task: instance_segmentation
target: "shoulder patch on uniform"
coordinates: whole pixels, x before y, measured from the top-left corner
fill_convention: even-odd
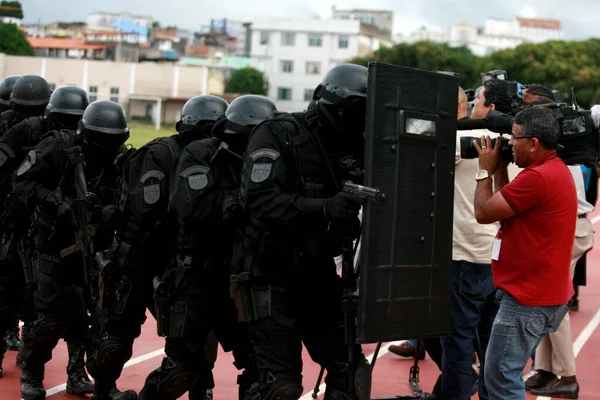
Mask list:
[[[208,178],[207,174],[203,173],[199,174],[196,174],[188,176],[187,180],[189,185],[191,189],[196,190],[201,190],[203,189],[207,186],[208,182]]]
[[[17,176],[20,176],[29,170],[36,162],[36,154],[34,150],[31,150],[28,154],[26,158],[17,171]]]
[[[165,175],[161,171],[155,170],[150,170],[141,177],[140,180],[141,183],[145,183],[145,181],[151,178],[155,178],[159,180],[163,179]]]
[[[187,168],[180,173],[181,178],[187,178],[194,174],[206,174],[210,171],[209,167],[199,165],[195,165]]]
[[[260,149],[255,151],[249,155],[252,160],[255,161],[258,159],[263,158],[269,158],[273,160],[276,160],[280,155],[280,153],[274,150],[270,149]]]
[[[252,182],[259,183],[263,182],[269,177],[272,167],[272,163],[255,163],[252,167],[251,175],[250,177]]]
[[[161,195],[160,190],[160,185],[158,184],[152,184],[143,187],[143,191],[144,201],[148,204],[154,204],[159,200]]]

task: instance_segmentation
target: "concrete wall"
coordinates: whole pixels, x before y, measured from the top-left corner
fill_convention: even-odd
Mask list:
[[[111,100],[111,90],[119,95],[113,93],[112,97],[118,97],[118,101],[125,106],[129,101],[129,95],[148,96],[157,96],[169,101],[163,104],[162,113],[167,122],[174,122],[183,101],[197,95],[208,94],[223,95],[227,70],[208,66],[181,66],[170,63],[132,63],[105,61],[66,59],[11,56],[0,54],[0,79],[9,75],[23,75],[30,74],[43,76],[48,82],[58,87],[69,84],[80,86],[90,92],[90,87],[96,90],[98,100]],[[141,116],[145,115],[145,102],[137,101],[131,112]],[[168,100],[175,98],[179,101]]]

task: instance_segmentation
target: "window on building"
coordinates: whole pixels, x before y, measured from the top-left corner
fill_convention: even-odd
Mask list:
[[[307,62],[306,65],[306,74],[311,75],[320,75],[321,73],[321,63],[319,62]]]
[[[54,91],[56,88],[56,84],[54,83],[48,83],[48,86],[51,91]]]
[[[349,37],[345,35],[341,35],[340,37],[339,35],[338,46],[341,50],[342,48],[345,49],[349,47]]]
[[[291,100],[292,98],[292,88],[280,87],[278,89],[278,100]]]
[[[281,63],[281,71],[284,73],[293,73],[293,61],[291,60],[282,60]]]
[[[322,45],[322,35],[318,34],[309,34],[308,39],[308,45],[311,47],[321,47]]]
[[[260,44],[263,45],[267,45],[269,44],[270,32],[266,31],[261,31],[260,34]]]
[[[113,87],[111,87],[110,92],[110,100],[118,103],[119,99],[119,88]]]
[[[89,101],[92,102],[97,100],[97,94],[98,90],[97,86],[90,86],[88,91]]]
[[[304,90],[304,100],[307,101],[311,101],[313,98],[314,88],[308,88]]]
[[[295,33],[282,33],[281,40],[281,45],[284,46],[294,46],[295,44]]]

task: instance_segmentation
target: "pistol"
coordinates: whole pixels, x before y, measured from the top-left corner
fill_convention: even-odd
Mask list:
[[[380,189],[359,185],[349,181],[344,181],[342,191],[360,197],[365,200],[377,200],[382,202],[386,199],[386,195]]]

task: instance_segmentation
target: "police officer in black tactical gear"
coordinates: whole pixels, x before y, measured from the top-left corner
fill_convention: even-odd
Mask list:
[[[6,111],[11,109],[10,106],[10,96],[12,92],[15,83],[21,76],[12,75],[6,77],[0,81],[0,115]]]
[[[131,356],[133,341],[141,334],[141,326],[144,322],[146,307],[154,312],[153,295],[153,277],[161,275],[171,262],[172,256],[169,246],[169,225],[167,209],[169,196],[169,182],[172,170],[182,149],[193,140],[208,137],[215,122],[224,114],[229,104],[218,96],[205,95],[192,98],[183,106],[181,119],[177,124],[178,134],[153,140],[136,151],[126,162],[122,174],[118,204],[105,210],[105,216],[114,222],[118,234],[114,246],[99,255],[102,261],[100,272],[103,296],[101,307],[106,311],[106,319],[103,328],[102,340],[95,344],[95,357],[87,366],[95,381],[98,399],[104,399],[105,388],[114,383],[120,375],[124,365]]]
[[[44,78],[33,75],[25,75],[16,80],[12,89],[9,99],[9,106],[11,110],[5,111],[0,118],[0,137],[4,135],[10,128],[26,118],[43,115],[47,104],[50,98],[51,92],[47,83]]]
[[[305,113],[277,114],[254,129],[246,151],[242,184],[242,204],[245,208],[243,235],[236,248],[231,290],[236,303],[240,320],[247,321],[260,375],[260,387],[254,398],[266,399],[297,400],[303,393],[301,352],[303,343],[314,361],[327,369],[325,400],[370,399],[370,367],[358,344],[350,349],[345,343],[342,307],[342,284],[333,258],[340,254],[343,239],[354,234],[349,228],[357,225],[361,199],[341,191],[341,182],[347,179],[359,184],[362,180],[367,86],[367,68],[358,65],[341,64],[329,71],[314,92],[314,101]]]
[[[121,155],[125,153],[124,142],[130,137],[124,109],[118,104],[110,101],[95,101],[86,108],[76,130],[51,130],[29,154],[17,170],[13,187],[15,195],[29,207],[35,208],[34,221],[31,235],[32,271],[39,276],[33,302],[37,317],[31,324],[34,340],[25,342],[22,355],[24,363],[21,378],[21,392],[24,400],[45,399],[45,391],[42,384],[45,363],[50,360],[54,348],[65,331],[87,328],[90,322],[79,301],[82,290],[85,295],[87,308],[92,314],[92,330],[96,325],[97,314],[92,300],[97,294],[96,276],[93,266],[94,250],[107,249],[112,240],[112,230],[102,222],[102,206],[114,201],[118,164]],[[120,394],[115,387],[113,391],[118,399]],[[74,336],[81,337],[81,333],[68,332]]]
[[[8,131],[7,127],[13,125],[13,120],[16,114],[10,109],[10,96],[15,83],[21,76],[6,76],[0,83],[0,132]],[[17,350],[23,345],[19,338],[18,317],[16,317],[13,324],[8,331],[5,338],[6,342],[5,346],[7,350]],[[0,378],[3,372],[2,370],[1,361],[2,356],[0,354]],[[0,306],[0,315],[2,312],[2,306]],[[2,352],[2,346],[0,343],[0,352]],[[1,337],[2,328],[0,328],[0,339]]]
[[[240,184],[241,160],[251,129],[278,109],[266,97],[247,95],[234,100],[213,130],[214,137],[193,141],[185,147],[179,158],[171,184],[169,207],[177,219],[176,261],[164,275],[161,284],[169,295],[158,308],[159,326],[164,320],[164,332],[167,336],[165,350],[166,355],[160,367],[149,375],[140,394],[140,400],[173,400],[178,398],[193,386],[198,389],[210,390],[215,386],[212,373],[214,361],[207,362],[204,356],[206,341],[211,328],[225,351],[233,351],[236,368],[246,370],[238,379],[240,399],[244,398],[244,393],[256,380],[256,371],[251,355],[251,346],[245,330],[237,321],[234,303],[228,294],[231,254],[236,231],[236,220],[239,215],[237,201]]]
[[[20,257],[27,257],[17,251],[19,241],[25,238],[29,229],[31,211],[16,196],[11,195],[13,172],[40,141],[45,133],[52,130],[69,129],[75,130],[81,117],[89,103],[87,94],[83,89],[73,86],[65,86],[58,89],[52,94],[44,116],[31,117],[22,121],[9,130],[0,140],[0,191],[5,205],[1,220],[0,231],[2,239],[0,243],[0,335],[15,328],[10,321],[15,319],[20,309],[22,318],[25,322],[23,330],[23,340],[32,340],[30,323],[35,317],[31,302],[32,293],[37,282],[33,281],[25,282],[24,276],[32,276],[22,271],[24,266]],[[82,298],[80,298],[80,310],[83,316],[77,320],[84,325],[69,330],[65,338],[68,344],[69,360],[67,367],[67,392],[71,394],[93,393],[93,385],[88,378],[84,368],[84,358],[87,327],[86,315],[87,311]],[[25,287],[27,287],[27,299],[22,298]],[[0,342],[0,358],[4,353]],[[20,354],[18,360],[19,365],[22,358]]]

